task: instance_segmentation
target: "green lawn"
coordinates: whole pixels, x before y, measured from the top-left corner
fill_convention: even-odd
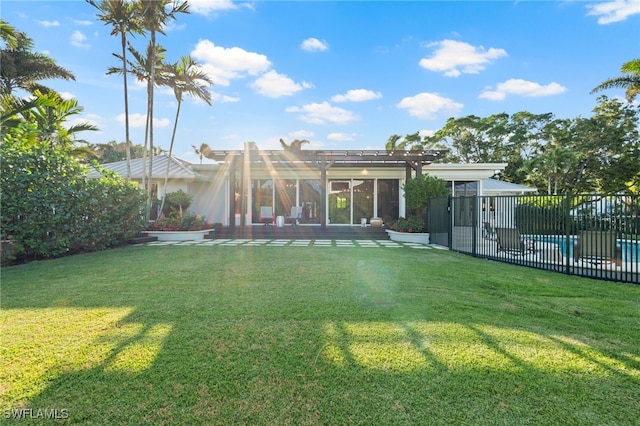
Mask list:
[[[39,409],[57,410],[63,422],[87,424],[276,424],[395,425],[452,424],[627,425],[640,423],[640,286],[597,281],[476,259],[442,250],[417,250],[406,248],[136,246],[2,269],[1,305],[0,402],[3,416],[10,416],[12,408],[27,408],[26,417],[36,417]],[[20,424],[36,423],[38,419],[26,418]]]

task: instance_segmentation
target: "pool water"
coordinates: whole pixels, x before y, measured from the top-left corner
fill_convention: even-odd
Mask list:
[[[573,257],[573,249],[574,245],[577,240],[577,236],[570,236],[569,239],[570,244],[567,255],[567,240],[566,236],[552,235],[539,235],[535,237],[537,241],[557,244],[563,256]],[[622,250],[622,262],[640,262],[640,244],[636,241],[622,241],[618,240]]]

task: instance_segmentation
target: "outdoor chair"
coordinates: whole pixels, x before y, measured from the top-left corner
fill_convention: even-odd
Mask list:
[[[302,218],[303,207],[301,206],[292,206],[290,212],[289,216],[286,218],[294,225],[298,223]]]
[[[495,239],[495,231],[494,229],[489,222],[483,222],[483,238],[486,239]]]
[[[613,263],[617,266],[621,266],[622,262],[622,250],[617,241],[616,233],[613,231],[580,231],[577,242],[574,245],[574,261],[584,260],[592,264]]]
[[[260,221],[266,225],[267,224],[273,224],[274,220],[273,214],[273,210],[272,206],[261,206],[260,209]]]
[[[528,241],[523,239],[522,236],[517,228],[495,228],[497,247],[498,253],[502,251],[509,254],[525,255],[527,253],[531,253],[535,252],[535,241]]]

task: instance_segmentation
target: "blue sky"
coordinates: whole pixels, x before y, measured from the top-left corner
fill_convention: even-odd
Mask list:
[[[309,139],[308,149],[381,149],[391,134],[428,133],[440,129],[449,117],[519,112],[552,113],[559,118],[589,117],[598,97],[588,92],[606,78],[617,76],[623,63],[640,56],[640,0],[619,0],[612,2],[557,1],[466,1],[444,2],[422,1],[271,1],[241,2],[190,0],[191,14],[181,16],[166,29],[167,37],[159,37],[170,62],[190,53],[214,81],[212,106],[188,98],[184,99],[173,154],[191,161],[198,161],[191,145],[209,144],[213,149],[241,149],[244,141],[255,141],[262,149],[279,149],[278,140]],[[74,96],[85,109],[80,119],[97,125],[101,131],[84,133],[83,137],[95,143],[124,140],[122,78],[105,74],[108,67],[119,65],[111,53],[120,51],[119,38],[109,35],[111,28],[96,19],[96,9],[83,1],[2,1],[0,8],[2,18],[34,39],[36,51],[45,52],[76,75],[76,82],[50,81],[49,85],[66,96]],[[168,149],[176,106],[174,95],[166,89],[157,89],[155,144]],[[146,96],[144,85],[130,81],[131,137],[134,143],[143,143]],[[142,51],[147,40],[139,37],[131,42]],[[622,91],[611,90],[607,96],[620,96]]]

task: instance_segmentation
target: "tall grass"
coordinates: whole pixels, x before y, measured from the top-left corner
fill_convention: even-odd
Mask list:
[[[137,246],[2,269],[0,403],[4,417],[21,417],[20,424],[38,423],[38,410],[55,410],[63,422],[82,424],[396,424],[564,424],[569,425],[638,424],[640,397],[640,287],[585,279],[471,258],[446,251],[401,248]]]

